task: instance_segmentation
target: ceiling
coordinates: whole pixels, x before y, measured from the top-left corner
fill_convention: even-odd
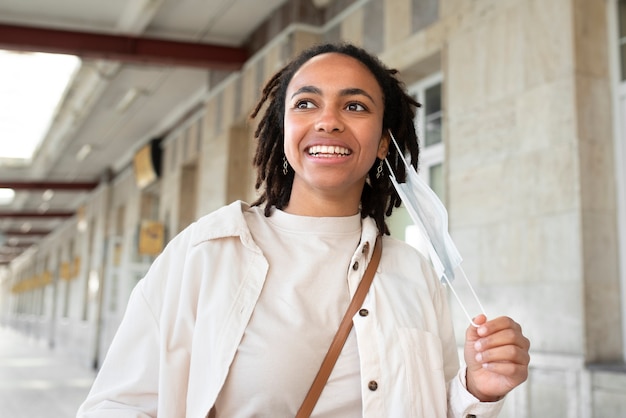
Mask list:
[[[0,163],[0,187],[13,187],[17,195],[11,204],[0,206],[0,265],[8,263],[28,247],[35,244],[73,215],[100,180],[126,167],[137,149],[151,139],[162,136],[201,102],[209,88],[212,74],[239,69],[248,53],[245,47],[255,29],[287,0],[280,0],[12,0],[0,0],[0,49],[74,53],[80,55],[83,61],[64,97],[45,139],[29,165],[17,166]],[[10,142],[12,138],[0,138],[0,147]]]

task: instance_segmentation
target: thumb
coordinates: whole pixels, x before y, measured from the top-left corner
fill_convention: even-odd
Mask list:
[[[473,323],[469,325],[466,331],[466,342],[472,342],[477,341],[480,337],[478,333],[478,327],[474,326],[474,324],[479,326],[487,322],[487,318],[483,313],[473,318]]]
[[[465,345],[464,350],[464,357],[468,370],[477,369],[481,368],[481,365],[476,361],[475,357],[477,353],[475,346],[476,341],[480,339],[478,332],[478,328],[474,325],[481,325],[485,323],[487,319],[485,315],[482,314],[477,316],[473,319],[473,323],[469,325],[466,331]]]

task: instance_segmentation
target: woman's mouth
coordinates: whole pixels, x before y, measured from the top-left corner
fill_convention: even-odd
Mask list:
[[[342,157],[347,156],[351,154],[350,150],[346,148],[338,146],[317,145],[315,146],[311,146],[308,150],[308,154],[312,156],[319,157],[324,157],[328,158],[333,157]]]

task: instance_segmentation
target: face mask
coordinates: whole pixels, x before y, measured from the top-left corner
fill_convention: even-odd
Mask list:
[[[449,286],[465,314],[473,325],[477,326],[472,319],[451,283],[455,277],[455,271],[461,275],[465,280],[483,315],[484,309],[461,267],[462,258],[448,232],[448,214],[443,204],[434,192],[418,175],[414,168],[408,164],[391,131],[388,132],[406,168],[406,183],[398,183],[388,159],[384,159],[389,169],[390,177],[392,183],[414,223],[418,228],[425,239],[429,258],[438,277]]]

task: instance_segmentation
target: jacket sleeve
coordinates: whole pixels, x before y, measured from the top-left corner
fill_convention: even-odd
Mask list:
[[[193,223],[172,239],[150,267],[144,278],[140,280],[131,293],[123,318],[87,397],[77,412],[77,418],[115,417],[120,418],[139,418],[156,417],[158,413],[169,416],[172,411],[184,411],[186,406],[188,356],[179,354],[186,351],[188,347],[172,347],[172,342],[176,337],[176,321],[178,317],[183,273],[187,265],[188,254],[191,250],[195,232]]]
[[[131,293],[126,312],[88,396],[77,412],[77,418],[115,417],[124,418],[144,418],[157,416],[159,370],[159,335],[158,322],[145,297],[143,289],[144,282],[142,279]]]
[[[457,375],[448,384],[448,418],[465,418],[469,417],[484,418],[496,418],[499,414],[504,403],[504,399],[494,402],[481,402],[476,398],[466,389],[465,376],[466,368],[462,367]]]

